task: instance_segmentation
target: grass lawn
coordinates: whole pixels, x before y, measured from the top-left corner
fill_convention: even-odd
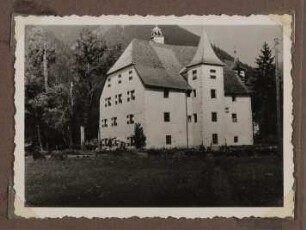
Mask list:
[[[145,157],[134,154],[128,154],[120,156],[106,155],[80,159],[74,158],[69,158],[63,161],[49,160],[26,160],[26,174],[25,193],[27,206],[54,207],[132,207],[179,207],[246,206],[282,206],[283,189],[282,162],[281,158],[274,156],[248,157],[212,156],[150,156]]]

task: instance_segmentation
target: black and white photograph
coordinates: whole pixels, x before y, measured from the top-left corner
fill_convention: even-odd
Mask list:
[[[15,204],[16,215],[27,217],[59,217],[63,216],[92,217],[155,216],[192,216],[196,217],[293,216],[293,153],[291,141],[292,127],[292,93],[290,37],[291,19],[288,15],[275,17],[253,15],[248,17],[213,16],[159,17],[122,16],[80,17],[17,17],[16,22],[16,42],[15,85],[16,127],[15,174],[14,187],[16,191]]]

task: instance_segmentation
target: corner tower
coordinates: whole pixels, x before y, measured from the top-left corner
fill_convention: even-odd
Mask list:
[[[225,142],[224,119],[224,76],[223,69],[224,63],[219,59],[214,50],[204,29],[203,30],[195,55],[187,66],[188,83],[193,89],[187,99],[188,105],[188,132],[190,145],[197,146],[201,145],[214,147],[226,144]]]

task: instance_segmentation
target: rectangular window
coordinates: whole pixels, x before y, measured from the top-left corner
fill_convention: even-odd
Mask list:
[[[232,122],[236,123],[237,121],[237,114],[236,113],[232,113]]]
[[[164,121],[166,122],[170,122],[170,113],[168,112],[164,112]]]
[[[112,122],[111,126],[117,126],[117,117],[113,117],[111,118]]]
[[[194,118],[194,122],[197,123],[197,114],[195,113],[193,114]]]
[[[129,72],[129,80],[132,80],[133,78],[132,73],[133,75],[133,71],[131,69]]]
[[[186,93],[188,98],[189,97],[191,96],[191,91],[189,91]]]
[[[128,116],[127,114],[127,124],[134,124],[134,115],[133,114],[129,114]]]
[[[102,119],[102,127],[107,127],[107,119]]]
[[[164,98],[169,98],[169,90],[168,89],[164,89],[163,96],[164,94]]]
[[[238,143],[238,136],[234,136],[234,143]]]
[[[229,113],[229,107],[225,107],[225,113]]]
[[[216,98],[216,90],[215,89],[211,89],[211,98]]]
[[[196,89],[193,90],[194,97],[196,97]]]
[[[191,122],[192,120],[192,116],[190,115],[188,115],[188,122]]]
[[[195,80],[197,79],[197,70],[193,70],[192,73],[192,79]]]
[[[118,77],[118,84],[121,84],[122,80],[121,82],[121,74],[119,74]]]
[[[232,100],[233,102],[236,101],[236,96],[232,96]]]
[[[216,73],[216,70],[214,69],[210,69],[210,73]]]
[[[216,79],[216,75],[210,75],[211,80],[212,79]]]
[[[131,98],[131,100],[135,100],[135,90],[131,90],[130,92]]]
[[[171,139],[171,135],[166,135],[166,143],[167,145],[171,145],[172,141]]]
[[[214,134],[216,133],[212,134],[212,143],[214,144],[218,144],[218,134]]]
[[[211,115],[212,122],[217,122],[217,112],[212,112]]]
[[[118,101],[121,105],[122,101],[122,94],[118,94]]]

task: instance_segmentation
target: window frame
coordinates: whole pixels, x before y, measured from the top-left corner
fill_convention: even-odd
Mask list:
[[[218,121],[218,117],[217,112],[211,112],[211,121],[213,122],[217,122]]]
[[[197,69],[193,69],[195,70],[192,70],[192,80],[196,80],[197,78]]]
[[[172,136],[170,135],[166,135],[166,145],[172,145]]]
[[[218,144],[218,134],[217,133],[213,133],[212,136],[212,144]]]
[[[170,112],[164,112],[164,122],[170,122],[171,121],[170,116]]]
[[[232,113],[232,121],[233,123],[237,123],[238,122],[238,118],[237,113]]]
[[[216,99],[217,97],[216,89],[211,89],[210,92],[211,99]]]

